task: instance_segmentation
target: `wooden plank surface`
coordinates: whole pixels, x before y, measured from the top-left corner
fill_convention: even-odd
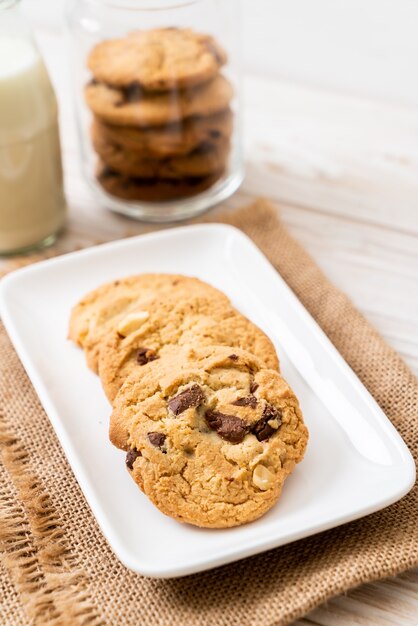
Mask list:
[[[225,204],[231,207],[242,205],[257,195],[269,196],[276,202],[282,219],[292,233],[312,255],[329,278],[351,297],[354,303],[403,357],[413,370],[418,373],[418,112],[410,108],[365,101],[265,79],[250,75],[246,80],[247,106],[245,120],[245,140],[247,163],[247,175],[241,190]],[[63,252],[108,240],[144,232],[148,227],[105,211],[90,194],[81,175],[71,108],[72,96],[63,44],[55,35],[41,30],[39,36],[60,100],[62,137],[67,195],[70,210],[68,227],[58,244],[59,250]],[[418,569],[392,579],[363,586],[322,606],[293,626],[412,626],[418,623]]]

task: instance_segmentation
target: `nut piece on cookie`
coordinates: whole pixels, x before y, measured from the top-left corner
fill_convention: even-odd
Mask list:
[[[256,466],[253,472],[252,480],[255,486],[264,491],[265,491],[271,488],[275,480],[275,474],[263,465],[260,464]]]
[[[148,319],[150,315],[148,311],[137,311],[127,314],[119,323],[116,329],[119,336],[124,338],[131,333],[137,331],[144,323]]]

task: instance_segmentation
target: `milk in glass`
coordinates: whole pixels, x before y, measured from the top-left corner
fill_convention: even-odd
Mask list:
[[[0,3],[0,253],[9,253],[51,243],[63,225],[65,217],[65,201],[63,191],[61,161],[56,99],[44,64],[30,36],[23,36],[13,28],[1,28],[1,21],[13,8],[2,12]]]

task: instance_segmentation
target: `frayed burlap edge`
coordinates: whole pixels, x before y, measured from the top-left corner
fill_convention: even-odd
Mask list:
[[[0,501],[0,549],[4,556],[4,563],[21,595],[29,617],[37,624],[46,623],[52,626],[61,626],[75,624],[91,624],[91,626],[101,626],[105,623],[98,615],[83,586],[86,578],[68,544],[63,527],[63,521],[51,503],[49,496],[44,490],[41,483],[31,468],[29,456],[22,445],[10,432],[10,427],[4,415],[0,415],[0,446],[2,463],[13,482],[14,491],[6,484],[2,490]]]

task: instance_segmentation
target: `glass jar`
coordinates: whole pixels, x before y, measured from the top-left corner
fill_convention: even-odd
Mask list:
[[[192,217],[230,196],[239,186],[244,175],[241,142],[240,27],[240,1],[233,0],[70,0],[67,12],[74,71],[76,107],[82,165],[86,180],[101,203],[107,208],[140,220],[157,222],[172,221]]]

